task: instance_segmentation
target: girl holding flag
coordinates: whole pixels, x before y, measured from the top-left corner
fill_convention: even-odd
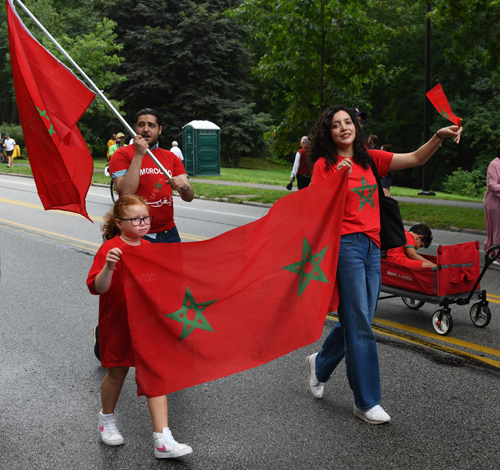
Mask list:
[[[458,144],[462,128],[456,125],[442,128],[426,143],[414,152],[401,154],[366,149],[360,127],[355,115],[346,107],[337,104],[326,110],[314,127],[312,141],[307,151],[313,167],[312,185],[345,167],[349,173],[348,188],[341,230],[341,238],[336,279],[339,290],[338,321],[328,336],[319,352],[306,357],[309,390],[315,398],[322,398],[324,386],[339,363],[345,357],[348,380],[354,395],[354,415],[371,424],[389,423],[390,417],[380,405],[381,391],[376,339],[371,326],[381,287],[380,260],[380,220],[377,185],[375,177],[367,162],[372,158],[379,174],[383,176],[392,171],[419,166],[427,162],[441,145],[444,139],[452,137]]]
[[[127,317],[127,307],[121,271],[120,259],[124,248],[131,249],[149,242],[142,239],[150,229],[152,219],[147,205],[143,198],[133,195],[126,195],[119,198],[112,210],[105,215],[102,229],[104,242],[96,255],[88,276],[87,283],[90,292],[95,295],[100,295],[99,308],[99,340],[101,364],[108,369],[101,386],[102,409],[99,413],[98,426],[101,438],[106,445],[122,445],[124,440],[117,427],[114,411],[125,379],[130,367],[134,367],[135,363]],[[168,426],[168,417],[167,396],[146,397],[153,425],[154,454],[156,458],[171,458],[183,456],[192,452],[192,447],[176,442]]]

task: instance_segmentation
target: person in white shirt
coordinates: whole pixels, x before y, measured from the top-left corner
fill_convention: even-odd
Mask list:
[[[10,137],[11,136],[7,134],[5,137],[4,144],[8,160],[7,165],[7,167],[13,167],[13,162],[12,155],[14,151],[16,144],[15,140]]]
[[[182,162],[184,160],[183,155],[181,150],[178,146],[178,142],[177,141],[173,141],[172,144],[172,148],[169,150],[173,153],[178,157],[179,157]]]

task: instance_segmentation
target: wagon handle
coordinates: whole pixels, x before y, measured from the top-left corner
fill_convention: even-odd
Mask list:
[[[477,287],[482,279],[486,271],[492,263],[494,261],[500,256],[500,245],[494,245],[488,249],[485,255],[485,264],[479,276],[469,294],[468,298],[463,300],[463,305],[468,304],[475,292]],[[490,256],[490,252],[498,250],[496,255]],[[462,302],[456,302],[462,306]]]

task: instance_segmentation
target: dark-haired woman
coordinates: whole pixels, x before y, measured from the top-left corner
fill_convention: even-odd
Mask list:
[[[428,142],[414,152],[403,154],[396,154],[379,150],[367,150],[363,143],[362,132],[357,120],[349,109],[340,105],[334,105],[324,112],[313,130],[312,141],[308,149],[309,157],[314,165],[312,184],[322,180],[331,174],[344,168],[349,170],[348,188],[342,224],[337,273],[337,279],[339,291],[338,322],[328,336],[320,351],[306,358],[309,391],[316,398],[322,398],[324,386],[339,363],[345,357],[348,380],[354,395],[354,415],[371,424],[382,424],[390,421],[390,417],[381,406],[381,389],[376,340],[371,326],[381,286],[380,261],[380,224],[377,182],[368,162],[372,157],[379,174],[383,176],[392,171],[423,165],[439,148],[444,139],[452,137],[458,144],[462,128],[452,126],[440,129]]]

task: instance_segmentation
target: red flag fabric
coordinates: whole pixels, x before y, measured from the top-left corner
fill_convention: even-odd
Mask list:
[[[462,123],[462,119],[456,116],[452,111],[441,84],[437,84],[433,89],[426,93],[426,95],[435,107],[439,113],[452,122],[461,128]]]
[[[90,185],[93,171],[93,160],[88,148],[76,124],[92,101],[95,95],[66,67],[37,42],[25,27],[16,12],[12,0],[7,0],[7,9],[11,63],[18,110],[31,167],[39,196],[45,209],[58,209],[79,213],[90,220],[85,207],[85,198]]]
[[[341,171],[319,183],[287,196],[276,203],[267,215],[256,221],[206,241],[170,244],[150,244],[123,251],[121,262],[125,286],[129,325],[135,358],[138,395],[157,396],[233,374],[263,364],[320,339],[334,287],[347,182],[348,171]]]

